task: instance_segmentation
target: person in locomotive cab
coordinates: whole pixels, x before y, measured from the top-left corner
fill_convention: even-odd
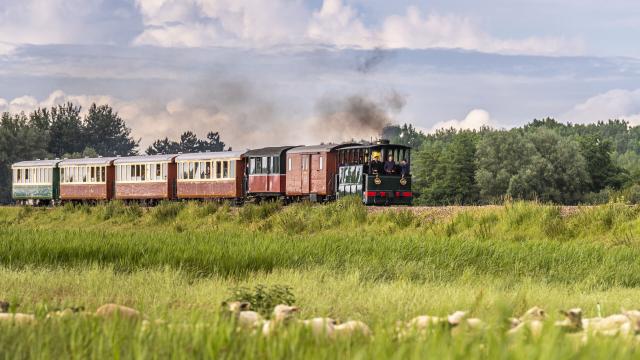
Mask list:
[[[377,174],[381,173],[383,169],[383,165],[381,161],[380,160],[380,156],[378,153],[374,153],[373,156],[373,160],[372,160],[370,165],[371,173],[373,174]]]
[[[400,163],[400,173],[402,177],[409,175],[409,167],[407,162],[406,159],[402,159]]]
[[[396,173],[396,165],[394,159],[392,155],[389,155],[388,159],[384,164],[384,172],[388,175],[392,175]]]

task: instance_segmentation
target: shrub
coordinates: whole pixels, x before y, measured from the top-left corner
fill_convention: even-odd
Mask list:
[[[266,317],[270,316],[275,306],[280,304],[293,305],[295,302],[295,297],[290,287],[285,285],[276,285],[269,287],[265,285],[259,284],[252,289],[245,287],[238,287],[230,289],[232,294],[226,301],[248,301],[251,305],[251,309]]]
[[[159,205],[154,208],[151,215],[154,220],[159,223],[163,223],[175,219],[184,207],[184,203],[178,202],[162,201]]]

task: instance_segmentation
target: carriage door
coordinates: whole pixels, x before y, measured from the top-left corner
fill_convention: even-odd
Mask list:
[[[307,154],[303,154],[301,157],[301,164],[302,168],[301,177],[301,193],[306,194],[310,193],[310,176],[311,172],[310,169],[311,160],[311,155]]]

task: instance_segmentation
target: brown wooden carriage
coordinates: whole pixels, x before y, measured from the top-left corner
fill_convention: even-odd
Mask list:
[[[282,146],[280,147],[272,147],[250,150],[244,154],[247,164],[247,195],[256,198],[271,198],[284,197],[286,190],[286,152],[294,146]]]
[[[207,152],[178,155],[175,159],[177,168],[177,179],[176,196],[180,199],[205,199],[209,198],[226,199],[240,199],[244,197],[243,186],[245,163],[243,157],[243,152],[231,151],[224,152]]]
[[[116,158],[100,158],[64,159],[58,165],[60,173],[60,199],[63,201],[91,201],[110,200],[114,198],[115,170],[113,163]]]
[[[114,160],[115,172],[115,198],[125,200],[156,200],[171,199],[175,198],[176,176],[176,164],[174,160],[177,155],[149,155],[118,158]]]
[[[294,198],[303,198],[307,197],[313,200],[328,200],[335,197],[336,177],[339,166],[337,156],[337,150],[343,147],[358,145],[359,144],[346,143],[344,144],[329,144],[310,146],[302,146],[293,148],[287,151],[286,168],[286,196]]]

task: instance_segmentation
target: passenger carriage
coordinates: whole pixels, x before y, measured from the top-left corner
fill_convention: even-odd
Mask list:
[[[338,197],[350,195],[356,195],[361,197],[365,205],[410,205],[413,199],[411,174],[410,169],[411,158],[410,147],[390,144],[384,139],[374,144],[343,147],[337,151],[337,157],[340,164],[337,182],[337,189]],[[390,156],[393,157],[394,167],[389,163],[389,172],[384,167]],[[376,157],[380,159],[379,163],[373,162]],[[402,159],[406,164],[401,166]]]
[[[319,201],[330,200],[336,197],[336,175],[338,172],[338,160],[337,158],[338,150],[345,147],[358,145],[359,144],[329,144],[310,146],[302,146],[293,148],[287,151],[286,174],[286,195],[292,199],[308,198],[313,201]]]
[[[242,156],[244,152],[232,151],[224,152],[207,152],[178,155],[175,159],[177,167],[177,187],[176,196],[180,199],[240,199],[244,197],[243,184],[245,163]]]
[[[99,201],[110,200],[114,198],[115,186],[115,168],[113,163],[117,158],[113,157],[109,158],[100,158],[65,159],[58,164],[60,171],[60,197],[61,201]]]
[[[135,156],[118,158],[114,160],[115,172],[115,193],[114,198],[124,200],[136,200],[153,203],[162,200],[174,199],[176,192],[176,166],[175,159],[177,155],[148,155],[144,156]]]
[[[24,161],[16,163],[12,165],[12,197],[16,202],[20,203],[36,205],[43,205],[55,203],[59,198],[59,173],[58,164],[61,160],[46,160]]]
[[[286,191],[286,152],[294,146],[284,146],[280,147],[270,147],[251,150],[244,154],[247,163],[246,174],[247,178],[246,191],[248,197],[261,199],[266,198],[284,198]]]

